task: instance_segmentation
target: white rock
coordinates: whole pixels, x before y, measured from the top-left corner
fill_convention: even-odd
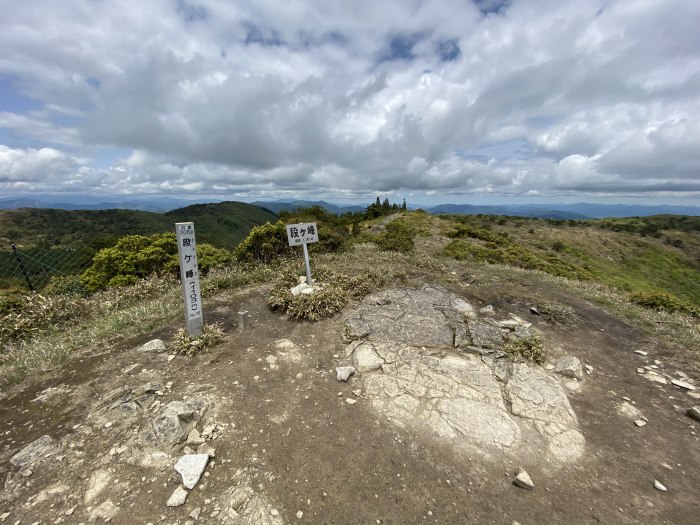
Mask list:
[[[344,366],[342,367],[336,367],[336,376],[338,381],[346,382],[352,374],[354,374],[356,370],[354,366]]]
[[[304,282],[290,289],[292,296],[313,294],[315,291],[315,287],[311,286]]]
[[[661,483],[657,480],[654,480],[654,486],[657,490],[662,491],[667,491],[667,488]]]
[[[164,342],[160,339],[155,339],[146,343],[139,348],[139,351],[146,352],[150,352],[161,353],[166,351],[166,347]]]
[[[555,364],[555,373],[580,380],[583,378],[583,370],[579,359],[574,356],[567,355],[558,359]]]
[[[522,488],[530,490],[534,490],[534,484],[528,473],[524,469],[520,468],[516,473],[516,476],[513,482],[516,485]]]
[[[184,504],[189,493],[182,487],[177,487],[168,500],[166,504],[169,507],[175,507],[180,506]]]
[[[98,470],[93,472],[89,480],[87,490],[84,499],[84,503],[87,505],[99,496],[102,491],[108,486],[111,481],[112,477],[111,473],[105,470]]]
[[[297,519],[301,519],[302,518],[304,513],[302,513],[304,512],[300,510],[298,511],[297,511],[296,515]]]
[[[357,400],[352,398],[347,398],[346,401],[347,404],[353,405],[357,403]]]
[[[353,364],[357,371],[362,372],[368,372],[376,370],[380,368],[384,361],[378,354],[371,343],[365,342],[356,347],[352,355]]]
[[[648,354],[648,352],[640,350],[635,350],[634,353],[644,356],[647,356]]]
[[[687,382],[675,379],[671,379],[671,383],[681,388],[689,390],[694,390],[697,388],[691,384]]]
[[[652,374],[648,373],[644,375],[648,380],[662,384],[667,384],[667,380],[663,377],[657,374]]]
[[[184,486],[189,489],[193,489],[200,479],[208,463],[210,455],[206,454],[189,454],[181,457],[173,468],[181,475]]]
[[[645,426],[647,423],[647,422],[641,419],[637,420],[635,420],[634,423],[636,426],[641,427]]]

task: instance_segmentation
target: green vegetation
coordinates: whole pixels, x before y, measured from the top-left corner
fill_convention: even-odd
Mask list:
[[[167,272],[175,274],[179,271],[178,252],[175,233],[153,235],[148,237],[133,235],[122,237],[114,247],[101,249],[93,259],[93,264],[82,274],[81,283],[91,292],[111,287],[120,287],[132,285],[154,274],[159,277]],[[213,266],[225,264],[231,259],[231,255],[225,251],[206,244],[197,244],[197,261],[201,273],[206,274]]]
[[[387,224],[383,232],[370,239],[381,249],[387,251],[402,252],[407,253],[413,251],[415,245],[414,240],[416,235],[416,231],[409,223],[397,220],[393,220]]]
[[[596,281],[608,284],[629,292],[664,292],[692,305],[700,305],[700,218],[668,216],[587,221],[542,220],[511,217],[507,221],[495,216],[476,215],[472,216],[442,216],[449,221],[442,231],[453,240],[443,249],[442,254],[458,260],[512,265],[519,268],[540,270],[552,275],[587,281]],[[659,235],[650,235],[652,230]]]
[[[267,299],[270,308],[298,319],[316,320],[338,314],[351,300],[357,300],[381,287],[399,284],[418,286],[429,281],[455,286],[467,279],[474,286],[489,275],[501,282],[546,280],[602,303],[669,338],[697,348],[698,340],[697,320],[700,303],[700,236],[696,218],[669,217],[602,221],[560,221],[482,216],[431,216],[422,212],[409,212],[380,202],[370,205],[366,212],[337,217],[317,207],[280,214],[280,218],[253,227],[234,254],[200,241],[198,255],[203,274],[202,291],[205,298],[252,283],[275,283]],[[127,235],[98,247],[73,244],[73,252],[89,254],[86,273],[45,273],[41,294],[25,294],[18,287],[0,293],[0,336],[4,342],[0,360],[0,381],[18,380],[31,371],[48,368],[74,351],[110,340],[120,340],[166,324],[181,316],[181,297],[175,274],[177,267],[175,236],[161,231],[149,236]],[[311,246],[313,279],[322,286],[313,294],[292,296],[290,289],[304,273],[300,249],[287,246],[285,223],[317,221],[322,242]],[[506,348],[512,359],[544,360],[542,341],[514,339]],[[574,309],[554,301],[537,303],[542,315],[553,323],[568,324],[577,321]],[[193,354],[205,347],[181,338],[180,353]],[[194,219],[199,241],[203,227]],[[620,232],[608,225],[626,224]],[[209,213],[206,205],[194,211]],[[649,224],[659,226],[652,234]],[[61,255],[60,248],[47,251]],[[166,219],[172,229],[173,217]]]
[[[694,306],[670,294],[656,291],[650,292],[637,292],[630,295],[630,300],[634,303],[653,310],[659,310],[671,313],[678,312],[689,315],[696,318],[700,318],[700,308]]]

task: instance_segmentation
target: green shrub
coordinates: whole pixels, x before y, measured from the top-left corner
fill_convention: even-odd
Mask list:
[[[677,312],[689,315],[696,318],[700,318],[700,308],[682,300],[671,294],[655,290],[650,292],[636,292],[629,295],[630,301],[646,308],[665,311],[671,313]]]
[[[244,241],[240,243],[234,251],[234,255],[237,260],[247,262],[258,262],[267,263],[276,258],[291,253],[291,248],[288,244],[285,223],[281,220],[274,223],[268,222],[262,225],[254,227]]]
[[[388,224],[382,233],[371,239],[381,249],[385,251],[391,251],[407,253],[413,251],[415,245],[414,240],[416,233],[415,229],[408,224],[398,220],[394,220]]]
[[[171,273],[176,275],[179,270],[178,250],[175,234],[166,233],[148,236],[134,235],[122,237],[115,246],[102,249],[94,256],[92,266],[81,275],[81,282],[90,293],[110,287],[120,287],[131,286],[152,275],[160,276]],[[214,266],[221,265],[231,260],[231,253],[208,244],[199,244],[197,248],[197,256],[200,273],[205,274]]]
[[[89,291],[82,282],[79,275],[69,275],[63,276],[55,275],[50,278],[49,282],[43,291],[45,295],[56,296],[78,296],[85,297],[89,295]]]

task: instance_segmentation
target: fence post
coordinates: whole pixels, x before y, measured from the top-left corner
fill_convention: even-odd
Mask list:
[[[35,291],[32,284],[28,274],[24,266],[21,258],[16,248],[15,243],[11,243],[11,247],[17,261],[19,267],[26,281],[30,291],[33,292]]]

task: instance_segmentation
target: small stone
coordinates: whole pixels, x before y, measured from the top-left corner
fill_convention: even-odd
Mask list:
[[[634,353],[644,356],[647,356],[648,354],[648,352],[640,350],[635,350]]]
[[[524,469],[520,468],[516,473],[515,479],[514,479],[513,483],[518,486],[525,489],[532,490],[534,489],[534,484],[531,479],[528,473]]]
[[[667,489],[664,485],[657,480],[654,480],[654,488],[658,489],[657,490],[665,492]]]
[[[172,494],[168,500],[166,504],[169,507],[175,507],[180,506],[184,504],[189,493],[182,487],[178,486]]]
[[[646,373],[644,368],[638,368],[636,369],[637,373],[642,374]]]
[[[195,520],[197,520],[202,511],[201,507],[196,507],[191,513],[187,516]]]
[[[65,515],[68,516],[72,516],[74,513],[76,509],[76,507],[74,506],[67,510],[66,509]]]
[[[196,453],[199,454],[206,454],[211,458],[215,458],[215,448],[211,446],[211,445],[207,443],[202,443],[198,448]]]
[[[675,379],[671,379],[671,383],[681,388],[689,390],[694,390],[697,388],[691,384],[687,382]]]
[[[494,312],[494,308],[492,305],[488,305],[479,309],[480,312],[486,314]]]
[[[9,512],[5,512],[0,515],[0,521],[4,521],[9,517],[11,513]]]
[[[304,513],[302,513],[304,512],[300,510],[298,511],[297,511],[296,515],[297,519],[301,519],[302,518]]]
[[[169,355],[167,359],[169,363],[170,362],[175,358],[175,357],[174,353],[173,355]]]
[[[689,417],[697,421],[700,421],[700,406],[695,406],[695,407],[688,408],[686,412]]]
[[[150,352],[161,353],[166,351],[166,347],[164,342],[160,339],[155,339],[146,343],[139,348],[139,351],[146,352]]]
[[[350,376],[354,374],[356,370],[354,366],[344,366],[342,367],[336,367],[336,376],[338,381],[346,382]]]
[[[352,398],[347,398],[346,401],[347,404],[353,405],[357,403],[357,400]]]
[[[587,373],[590,374],[593,372],[594,368],[593,366],[586,364],[585,363],[584,368],[585,368]]]
[[[271,514],[274,518],[275,517],[279,516],[279,511],[278,511],[275,509],[271,509],[270,512],[270,516]]]
[[[647,422],[641,419],[637,420],[635,420],[634,423],[636,426],[641,427],[645,426],[647,423]]]
[[[359,397],[361,395],[362,391],[361,389],[356,389],[351,392],[357,397]]]
[[[176,471],[181,475],[184,486],[189,489],[193,489],[199,481],[206,468],[209,458],[209,454],[193,454],[183,456],[178,460],[174,467]]]
[[[556,361],[554,371],[562,376],[574,378],[579,380],[583,378],[583,373],[582,366],[579,359],[574,356],[567,355],[560,358]]]
[[[530,312],[535,315],[541,315],[540,311],[535,307],[533,306],[534,307],[530,307]]]
[[[205,439],[201,437],[199,432],[195,427],[189,432],[186,443],[187,445],[198,446],[204,443]]]

